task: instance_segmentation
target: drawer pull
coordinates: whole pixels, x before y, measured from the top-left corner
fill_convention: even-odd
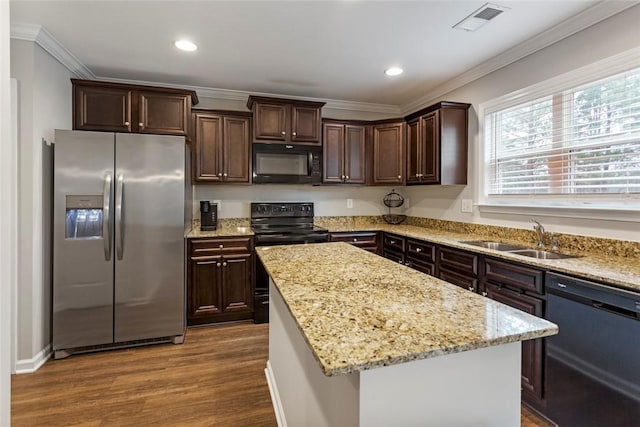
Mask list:
[[[418,253],[422,252],[422,249],[420,248],[416,248],[416,252]]]
[[[224,246],[225,245],[221,244],[219,246],[220,249],[224,248]]]
[[[353,238],[353,242],[357,242],[357,238]]]

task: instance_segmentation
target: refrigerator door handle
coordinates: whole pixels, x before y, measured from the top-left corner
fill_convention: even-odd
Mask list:
[[[102,231],[104,246],[104,250],[105,260],[108,261],[111,259],[111,243],[112,235],[111,231],[110,208],[110,199],[112,188],[112,176],[110,173],[105,177],[103,195],[103,214]]]
[[[116,247],[117,259],[122,261],[123,257],[123,249],[124,227],[122,222],[123,200],[124,175],[121,174],[117,176],[116,191],[115,222],[116,234]]]

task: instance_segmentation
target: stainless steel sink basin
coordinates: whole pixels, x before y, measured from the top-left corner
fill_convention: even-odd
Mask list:
[[[512,250],[508,253],[525,256],[538,259],[556,259],[577,258],[577,256],[570,255],[553,252],[543,251],[545,250],[527,249],[521,250]]]
[[[492,241],[479,240],[477,241],[463,241],[459,242],[462,243],[494,250],[502,251],[525,250],[528,248],[521,246]]]

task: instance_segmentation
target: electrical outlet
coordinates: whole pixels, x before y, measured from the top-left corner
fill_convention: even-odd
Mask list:
[[[470,213],[473,211],[472,199],[462,199],[461,204],[461,212],[465,212]]]
[[[347,207],[348,209],[352,209],[353,207],[353,199],[349,199],[351,198],[347,199]]]

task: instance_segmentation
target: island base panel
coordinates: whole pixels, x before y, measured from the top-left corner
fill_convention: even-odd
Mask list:
[[[266,371],[279,426],[311,425],[315,426],[364,426],[369,427],[399,425],[445,425],[460,426],[485,425],[520,426],[520,370],[521,346],[518,342],[415,361],[331,377],[324,375],[299,330],[295,321],[275,286],[270,283],[270,313],[269,360]]]

